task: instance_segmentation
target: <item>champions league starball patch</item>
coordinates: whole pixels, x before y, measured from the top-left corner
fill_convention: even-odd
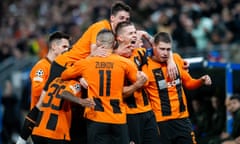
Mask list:
[[[74,87],[76,90],[77,91],[79,92],[80,90],[80,84],[75,84]]]
[[[33,80],[36,81],[42,82],[43,80],[43,78],[42,78],[44,74],[44,71],[41,69],[39,69],[35,74],[35,78],[34,76]]]
[[[37,71],[35,76],[38,77],[42,77],[44,75],[44,71],[41,69]]]
[[[71,85],[70,86],[70,87],[74,94],[78,94],[76,93],[80,92],[81,88],[80,89],[80,84],[78,82],[77,84]]]

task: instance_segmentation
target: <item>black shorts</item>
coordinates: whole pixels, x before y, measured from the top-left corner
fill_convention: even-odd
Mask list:
[[[147,112],[136,114],[128,114],[127,117],[128,130],[129,134],[130,142],[134,142],[136,144],[160,144],[159,133],[158,126],[153,111],[149,111]]]
[[[45,137],[37,136],[38,135],[33,135],[31,136],[34,144],[69,144],[69,141],[63,140],[56,140]]]
[[[84,107],[81,106],[77,104],[74,104],[72,107],[72,119],[70,131],[70,135],[71,139],[70,143],[73,144],[87,144],[87,133],[86,124],[86,120],[83,116],[84,111]]]
[[[171,120],[163,122],[158,122],[158,126],[160,131],[160,141],[164,144],[196,144],[195,135],[192,128],[192,125],[189,119],[187,118],[183,118],[185,119],[179,119]]]
[[[129,142],[127,124],[113,124],[96,122],[89,120],[87,120],[87,143],[90,144],[129,144]]]

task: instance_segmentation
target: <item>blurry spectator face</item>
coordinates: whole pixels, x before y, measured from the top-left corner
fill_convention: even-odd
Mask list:
[[[231,103],[232,111],[232,112],[236,112],[239,108],[240,110],[240,101],[237,99],[232,99],[230,103]]]
[[[233,112],[233,108],[232,107],[230,98],[226,98],[225,103],[226,108],[228,112],[232,113]]]
[[[200,105],[198,100],[192,100],[192,107],[194,111],[194,112],[198,112],[200,109]]]
[[[218,98],[214,96],[212,97],[211,98],[212,107],[215,109],[219,108],[218,107]]]
[[[172,45],[170,44],[172,43],[168,43],[160,41],[156,46],[155,44],[153,48],[154,54],[154,55],[157,59],[159,62],[167,62],[167,61],[169,58],[171,50]]]
[[[125,21],[129,21],[130,20],[130,16],[129,12],[125,11],[120,11],[114,15],[111,15],[111,22],[113,25],[112,24],[113,28],[112,27],[113,31],[116,27],[118,23]]]

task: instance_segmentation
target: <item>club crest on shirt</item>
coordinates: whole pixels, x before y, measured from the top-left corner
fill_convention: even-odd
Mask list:
[[[78,83],[74,85],[74,87],[79,93],[80,89],[80,83],[79,85]]]
[[[42,77],[44,75],[44,71],[41,69],[40,69],[36,72],[35,76],[40,77]]]
[[[81,88],[80,89],[80,84],[78,82],[77,84],[71,85],[70,86],[70,87],[74,94],[78,94],[76,93],[80,92]]]
[[[40,70],[36,71],[35,76],[33,79],[34,81],[38,81],[42,82],[43,80],[44,71],[42,69],[38,69]]]

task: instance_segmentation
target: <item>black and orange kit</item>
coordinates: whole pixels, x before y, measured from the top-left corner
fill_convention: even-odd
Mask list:
[[[159,139],[159,133],[158,128],[152,108],[149,101],[147,92],[144,87],[137,89],[131,96],[130,96],[124,99],[125,104],[126,102],[127,119],[128,129],[129,133],[130,141],[135,143],[150,144],[160,144]],[[148,66],[146,62],[147,58],[146,53],[146,49],[144,48],[135,48],[132,53],[130,60],[134,62],[139,71],[140,70],[145,69],[143,68]],[[127,83],[129,84],[127,85],[131,84],[133,83]]]
[[[96,39],[98,32],[99,32],[104,29],[111,30],[111,26],[109,21],[107,20],[102,20],[98,22],[91,25],[84,33],[76,43],[74,43],[74,44],[70,50],[56,57],[51,66],[51,69],[49,78],[44,88],[45,91],[47,91],[48,86],[51,81],[56,77],[59,77],[62,71],[66,68],[73,65],[76,61],[86,58],[91,52],[91,44],[96,44]]]
[[[86,59],[83,59],[77,62],[71,67],[68,68],[62,73],[61,78],[65,80],[72,79],[82,76],[88,83],[88,97],[93,99],[96,104],[95,108],[86,108],[84,115],[88,120],[87,125],[87,140],[89,144],[96,143],[102,143],[109,144],[113,143],[118,144],[128,144],[128,134],[126,122],[126,110],[125,106],[123,102],[122,92],[124,84],[124,78],[128,79],[132,82],[135,82],[136,80],[137,69],[133,62],[116,54],[112,54],[107,57],[90,57]]]
[[[167,76],[167,63],[162,63],[156,62],[151,59],[148,59],[148,67],[143,71],[147,73],[149,80],[149,84],[148,82],[147,90],[149,94],[149,98],[159,126],[161,142],[165,144],[172,144],[172,139],[178,140],[173,142],[175,144],[181,143],[190,144],[195,143],[195,137],[193,132],[191,123],[188,119],[189,115],[187,107],[187,100],[184,92],[183,87],[190,90],[196,89],[202,85],[201,79],[193,79],[186,70],[183,69],[183,62],[182,58],[178,55],[174,53],[173,57],[176,64],[179,72],[179,76],[174,80],[170,80]]]
[[[47,91],[50,83],[57,77],[59,77],[64,70],[68,67],[73,65],[78,60],[86,58],[91,52],[91,44],[96,44],[96,39],[98,32],[99,32],[104,29],[111,30],[111,26],[109,21],[107,20],[102,20],[100,21],[95,23],[90,26],[84,33],[76,43],[74,43],[74,44],[70,50],[56,57],[54,61],[52,62],[49,77],[44,87],[44,90]],[[71,131],[73,136],[75,137],[71,139],[77,142],[78,141],[84,141],[86,140],[82,140],[80,136],[76,136],[76,137],[73,135],[77,135],[80,133],[86,133],[81,131],[84,131],[79,129],[84,129],[85,126],[82,124],[80,124],[84,126],[79,126],[79,124],[75,124],[75,121],[84,121],[86,120],[75,116],[73,118],[73,122],[72,124],[76,126],[71,127],[74,127],[78,126],[80,128],[72,130]],[[81,115],[82,113],[77,111],[80,111],[78,110],[74,110],[73,112],[77,115]]]
[[[43,58],[37,62],[33,67],[30,73],[31,85],[31,109],[36,105],[40,97],[42,90],[43,89],[46,82],[49,76],[50,71],[51,61],[47,58]]]
[[[33,140],[36,144],[53,142],[60,143],[64,141],[70,141],[70,136],[69,132],[71,124],[71,102],[65,100],[61,97],[61,93],[64,91],[68,91],[70,93],[75,96],[80,97],[81,93],[80,88],[80,84],[79,82],[74,80],[68,81],[64,81],[59,77],[58,77],[52,81],[49,86],[49,88],[44,97],[43,102],[41,108],[40,106],[41,113],[39,116],[39,123],[33,130],[32,134],[33,136]]]

